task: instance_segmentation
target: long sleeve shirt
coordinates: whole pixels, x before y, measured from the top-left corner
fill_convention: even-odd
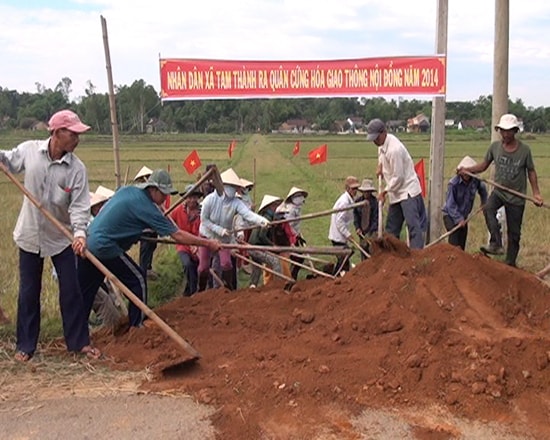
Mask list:
[[[193,235],[197,236],[199,235],[200,221],[200,209],[191,210],[182,202],[170,215],[180,230],[188,232]],[[176,251],[192,254],[191,246],[177,243],[176,246]]]
[[[451,218],[455,225],[466,219],[472,210],[476,194],[479,193],[482,205],[486,203],[488,194],[485,184],[479,180],[472,178],[468,181],[466,181],[458,175],[449,180],[445,203],[442,209],[443,213]]]
[[[368,198],[369,203],[365,205],[354,208],[353,212],[354,216],[354,225],[356,230],[359,229],[365,235],[369,235],[378,231],[378,202],[375,196],[370,195]],[[363,195],[354,202],[361,202],[367,199]],[[368,212],[368,221],[365,225],[365,217]]]
[[[200,234],[204,237],[212,239],[216,239],[224,243],[230,243],[231,237],[223,236],[224,229],[230,231],[232,228],[235,215],[240,214],[244,220],[254,225],[268,225],[268,220],[261,216],[255,213],[249,208],[239,198],[228,198],[224,195],[220,196],[217,192],[213,192],[204,198],[202,205],[201,214]]]
[[[387,134],[384,144],[378,148],[379,163],[382,165],[382,171],[386,185],[385,189],[389,198],[390,204],[398,203],[410,197],[414,197],[421,194],[421,189],[420,182],[414,168],[414,164],[408,151],[398,138],[391,134]]]
[[[0,159],[10,172],[16,174],[25,171],[24,186],[39,202],[54,217],[77,237],[85,237],[88,224],[90,220],[90,198],[86,166],[74,153],[66,153],[60,160],[52,160],[48,152],[49,139],[41,141],[35,140],[23,142],[13,149],[0,151]],[[57,255],[72,243],[50,220],[48,220],[32,202],[25,196],[13,234],[17,246],[25,251],[38,254],[42,257]]]
[[[349,209],[350,210],[340,211],[332,214],[331,219],[328,238],[332,241],[340,243],[345,243],[351,235],[351,231],[350,228],[353,223],[353,210]],[[347,191],[339,197],[333,207],[333,210],[344,208],[354,203],[353,199]]]

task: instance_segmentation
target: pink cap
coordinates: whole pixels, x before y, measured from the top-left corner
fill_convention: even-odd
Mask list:
[[[82,133],[89,130],[91,127],[85,124],[83,124],[77,114],[69,110],[61,110],[52,116],[49,121],[49,130],[53,131],[57,129],[64,128],[76,133]]]

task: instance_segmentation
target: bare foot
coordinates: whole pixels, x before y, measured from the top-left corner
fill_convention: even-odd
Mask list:
[[[100,358],[102,354],[101,354],[100,350],[90,345],[85,345],[80,351],[80,353],[85,355],[90,359],[98,359]]]
[[[22,351],[17,351],[14,357],[17,361],[24,363],[28,362],[32,357],[32,355],[24,352]]]

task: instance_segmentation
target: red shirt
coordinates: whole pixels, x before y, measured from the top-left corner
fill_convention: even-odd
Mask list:
[[[199,236],[200,218],[200,209],[191,210],[183,203],[177,207],[170,215],[180,229],[194,235]],[[192,254],[191,246],[188,245],[176,244],[176,249],[178,252],[182,251],[189,254]]]

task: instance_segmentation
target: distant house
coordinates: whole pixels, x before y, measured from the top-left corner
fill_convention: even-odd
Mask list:
[[[37,121],[31,125],[30,130],[35,131],[47,131],[49,128],[48,124],[44,122],[40,121]]]
[[[472,119],[470,120],[463,120],[459,122],[459,124],[458,128],[461,129],[467,129],[482,130],[486,128],[486,125],[483,119]]]
[[[403,120],[388,120],[386,123],[386,127],[388,131],[393,132],[400,132],[405,131],[405,130],[407,126],[407,122]]]
[[[281,125],[278,129],[279,132],[286,133],[302,133],[310,129],[310,125],[307,120],[299,119],[289,119]]]
[[[427,117],[422,113],[421,113],[416,116],[407,120],[407,132],[424,133],[428,131],[430,127],[430,123]]]
[[[150,134],[153,133],[157,133],[166,132],[168,129],[168,125],[163,121],[159,119],[155,118],[151,118],[146,125],[146,133]]]

